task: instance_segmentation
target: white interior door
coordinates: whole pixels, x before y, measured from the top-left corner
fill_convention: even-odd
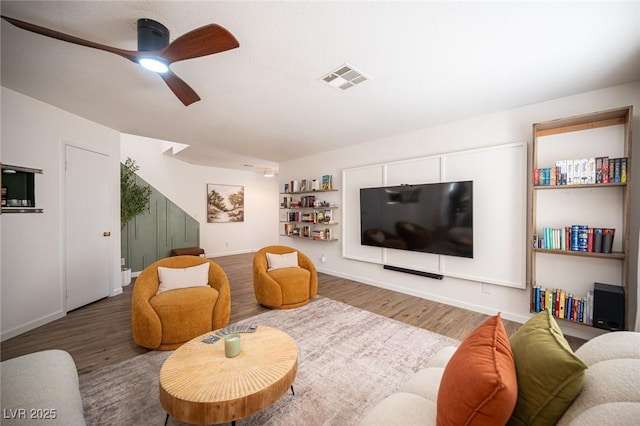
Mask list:
[[[110,210],[108,193],[109,171],[109,157],[106,155],[67,145],[65,149],[66,171],[65,175],[66,263],[66,279],[67,293],[66,310],[69,311],[105,297],[109,296],[110,243],[109,214]]]

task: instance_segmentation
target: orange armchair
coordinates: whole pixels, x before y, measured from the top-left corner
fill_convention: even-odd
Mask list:
[[[253,282],[256,299],[261,305],[272,308],[285,309],[293,308],[305,305],[317,295],[318,281],[316,268],[313,263],[305,254],[290,247],[274,245],[262,248],[254,255],[253,264]],[[297,252],[297,267],[288,267],[269,270],[268,266],[267,253],[278,255]]]
[[[229,323],[231,305],[230,286],[226,275],[220,266],[208,259],[194,256],[177,256],[159,260],[145,268],[135,280],[132,297],[132,332],[134,341],[139,345],[154,350],[173,350],[193,338],[212,330],[224,327]],[[209,262],[208,285],[169,290],[158,293],[160,282],[158,267],[175,268],[188,268],[204,264]]]

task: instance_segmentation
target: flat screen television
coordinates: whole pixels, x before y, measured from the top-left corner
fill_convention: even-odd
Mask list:
[[[362,188],[360,192],[361,245],[365,245],[462,257],[473,258],[473,180],[424,184]]]

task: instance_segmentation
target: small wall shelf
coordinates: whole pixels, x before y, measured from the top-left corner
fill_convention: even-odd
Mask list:
[[[604,253],[586,252],[581,252],[565,250],[544,249],[540,248],[533,248],[534,253],[546,253],[554,255],[574,256],[581,257],[586,257],[606,259],[616,259],[623,260],[626,258],[625,253],[621,252]]]
[[[286,194],[293,195],[310,194],[328,192],[336,192],[339,190],[335,189],[327,189],[323,190],[321,189],[319,190],[302,191],[296,192],[281,192],[281,194],[286,195]]]
[[[301,181],[291,181],[285,186],[285,191],[281,192],[280,211],[280,236],[294,238],[298,238],[315,241],[337,241],[333,227],[337,225],[335,211],[339,207],[333,202],[317,200],[317,195],[339,192],[332,188],[297,191],[291,192],[286,189],[293,187],[306,187],[306,183],[301,184]]]
[[[294,238],[298,238],[307,240],[318,241],[328,242],[333,241],[338,241],[338,239],[336,238],[327,239],[325,238],[317,238],[301,236],[281,234],[280,236],[285,237]]]

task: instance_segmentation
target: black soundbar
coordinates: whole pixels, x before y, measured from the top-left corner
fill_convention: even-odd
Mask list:
[[[383,265],[383,268],[389,270],[406,273],[430,278],[442,280],[444,276],[440,274],[438,274],[427,272],[415,270],[399,267],[388,265]]]

